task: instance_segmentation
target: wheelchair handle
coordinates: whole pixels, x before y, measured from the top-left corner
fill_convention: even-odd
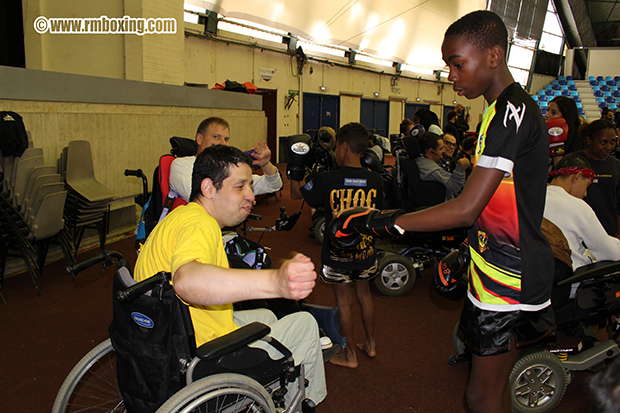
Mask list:
[[[158,286],[162,286],[169,283],[171,277],[171,273],[162,271],[132,286],[125,290],[117,292],[117,299],[122,303],[131,301]]]
[[[102,273],[105,267],[113,263],[112,258],[116,259],[117,262],[123,258],[122,254],[118,252],[114,251],[103,250],[101,253],[94,256],[76,264],[72,266],[67,266],[65,270],[66,273],[74,277],[80,272],[86,269],[91,267],[96,264],[103,262]]]
[[[135,170],[125,169],[124,174],[126,176],[133,176],[138,177],[140,178],[144,176],[143,171],[140,169]]]

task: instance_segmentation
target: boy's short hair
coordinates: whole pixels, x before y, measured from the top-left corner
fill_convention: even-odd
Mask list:
[[[486,50],[490,49],[495,46],[500,46],[506,54],[508,43],[508,33],[505,25],[501,18],[495,13],[491,11],[481,10],[469,13],[450,25],[444,36],[454,35],[455,36],[466,36],[467,42],[481,49]]]
[[[221,189],[223,181],[230,176],[230,165],[246,164],[251,167],[252,165],[252,159],[246,154],[237,148],[225,145],[215,145],[204,149],[201,153],[197,155],[194,165],[192,175],[192,188],[190,201],[194,201],[202,194],[201,189],[202,181],[207,178],[211,179],[216,190]]]
[[[457,116],[457,114],[456,110],[452,110],[447,113],[447,119],[450,120]]]
[[[574,153],[572,153],[565,156],[559,161],[554,170],[558,170],[562,168],[569,167],[576,167],[581,168],[592,169],[591,165],[585,158]]]
[[[362,123],[352,122],[340,127],[336,133],[337,143],[346,142],[354,153],[361,154],[367,150],[369,145],[369,138],[370,134],[367,128]]]
[[[204,119],[199,125],[197,129],[197,134],[199,133],[203,135],[204,135],[209,127],[213,124],[217,124],[227,129],[230,129],[228,122],[224,119],[220,117],[211,117]]]
[[[425,132],[419,137],[418,141],[422,155],[423,154],[424,156],[429,149],[437,149],[439,145],[438,141],[442,139],[439,135],[431,132]]]

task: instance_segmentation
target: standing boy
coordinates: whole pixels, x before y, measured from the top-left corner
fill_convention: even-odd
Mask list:
[[[518,83],[514,82],[506,63],[507,31],[500,17],[491,11],[475,11],[461,18],[448,28],[442,46],[443,58],[450,70],[449,79],[458,95],[473,99],[482,95],[490,105],[484,114],[474,158],[475,166],[461,195],[455,199],[425,210],[408,214],[373,212],[357,218],[348,211],[339,215],[328,228],[329,236],[345,245],[361,233],[394,233],[398,227],[412,231],[436,231],[458,227],[470,227],[468,235],[471,256],[468,292],[461,319],[461,327],[466,333],[468,347],[472,353],[471,369],[465,397],[472,412],[511,412],[509,374],[519,355],[520,346],[538,341],[552,331],[555,323],[550,304],[550,297],[553,274],[553,256],[547,240],[540,230],[545,201],[548,154],[548,139],[546,125],[536,104]],[[386,219],[391,214],[392,218],[386,225]]]
[[[383,184],[380,175],[361,167],[360,156],[368,149],[369,133],[366,127],[359,123],[349,123],[340,128],[336,134],[337,143],[335,150],[336,161],[341,168],[318,175],[301,188],[301,181],[291,180],[291,195],[294,200],[304,198],[310,206],[325,205],[326,222],[331,221],[333,215],[348,208],[359,206],[374,208],[383,208]],[[340,328],[347,344],[344,352],[333,357],[331,363],[356,369],[358,364],[353,344],[353,323],[351,309],[354,283],[357,298],[360,304],[366,338],[364,343],[356,346],[374,358],[376,354],[374,335],[374,312],[369,283],[378,270],[373,236],[363,236],[363,240],[354,249],[346,250],[335,248],[326,236],[323,242],[321,280],[334,285],[339,315]]]

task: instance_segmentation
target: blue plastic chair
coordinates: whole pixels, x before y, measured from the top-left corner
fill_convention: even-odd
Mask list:
[[[560,85],[560,90],[568,90],[568,86],[566,85]]]
[[[559,83],[561,85],[567,85],[567,81],[565,80],[560,80]]]
[[[598,82],[596,80],[592,80],[588,82],[591,84],[589,85],[594,86],[598,86]]]
[[[547,96],[545,95],[538,95],[538,100],[541,101],[547,101]]]
[[[559,90],[554,90],[554,96],[561,96],[562,94],[563,93]]]
[[[612,76],[606,76],[605,79],[605,81],[610,82],[608,81],[613,81],[613,80]]]
[[[610,91],[614,92],[612,91],[618,91],[618,87],[614,85],[615,86],[610,86],[609,90],[610,88]]]
[[[569,81],[574,81],[573,77],[569,75],[570,76],[566,76],[566,80]]]
[[[604,85],[599,88],[603,91],[609,91],[609,87],[610,86]]]
[[[597,79],[593,76],[589,76],[588,79],[588,81],[593,81]]]
[[[600,91],[594,91],[593,95],[597,97],[601,97],[603,96],[603,92],[599,90]]]
[[[616,90],[612,92],[612,95],[615,97],[620,97],[620,91],[618,90]]]
[[[577,89],[575,85],[570,85],[569,84],[568,89],[572,91],[576,91]]]
[[[612,93],[609,91],[605,91],[604,93],[603,91],[603,96],[606,97],[612,96]]]
[[[616,103],[610,103],[608,107],[613,110],[615,111],[618,108]]]
[[[554,91],[552,90],[547,90],[546,93],[547,96],[554,96]]]
[[[600,88],[597,84],[596,86],[592,86],[592,91],[599,91],[600,89]]]
[[[597,75],[596,80],[600,82],[603,81],[604,81],[604,77],[602,76],[598,76]]]
[[[560,75],[559,77],[558,75],[558,80],[566,80],[566,77],[562,75]]]
[[[567,83],[570,87],[570,85],[575,85],[575,84],[574,80],[568,80],[567,78]]]
[[[581,102],[575,102],[575,103],[577,107],[577,108],[581,108],[583,107]]]
[[[531,95],[532,99],[537,102],[538,102],[538,95]]]
[[[546,85],[545,86],[545,90],[552,90],[552,85],[548,84]]]
[[[546,95],[546,91],[544,90],[539,90],[537,94],[540,95]]]
[[[559,81],[555,79],[551,81],[551,84],[554,85],[559,85]]]
[[[605,98],[606,102],[611,103],[615,103],[615,98],[610,96],[610,97]]]
[[[616,83],[620,82],[620,76],[616,76],[615,75],[614,80]]]
[[[566,90],[562,90],[562,92],[561,90],[562,96],[566,96],[566,97],[570,96],[570,91]]]
[[[545,108],[548,107],[548,102],[544,101],[540,101],[539,104],[539,105],[541,108]]]
[[[579,107],[578,112],[580,115],[585,115],[585,113],[584,109],[580,108]]]
[[[596,100],[597,103],[604,103],[605,101],[606,100],[602,97],[597,97]]]

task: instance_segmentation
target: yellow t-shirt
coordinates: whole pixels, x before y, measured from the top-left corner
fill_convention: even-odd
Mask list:
[[[221,230],[218,224],[199,204],[192,202],[187,205],[178,207],[168,215],[155,228],[148,238],[139,255],[135,268],[135,280],[141,281],[161,271],[171,272],[173,276],[178,268],[184,264],[193,261],[229,268],[228,260],[223,245]],[[233,320],[233,310],[232,303],[214,306],[205,306],[189,305],[191,317],[194,327],[197,346],[230,332],[237,328]]]

